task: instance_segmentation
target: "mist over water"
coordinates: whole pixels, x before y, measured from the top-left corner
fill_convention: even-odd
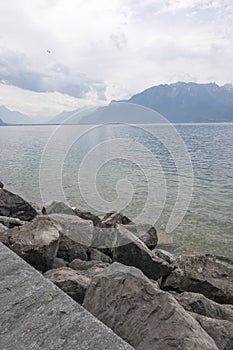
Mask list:
[[[133,189],[131,201],[125,206],[124,211],[132,220],[137,216],[144,204],[148,193],[148,180],[156,189],[152,205],[156,215],[163,211],[155,225],[159,234],[166,234],[165,230],[167,222],[175,203],[178,189],[178,175],[174,160],[164,145],[149,134],[144,133],[138,128],[130,128],[126,125],[107,125],[96,127],[74,143],[67,153],[62,170],[62,181],[65,196],[71,205],[97,212],[90,204],[96,200],[95,195],[88,186],[92,173],[94,164],[85,170],[86,193],[80,193],[78,173],[80,165],[87,153],[96,145],[107,140],[121,137],[138,141],[152,153],[159,164],[158,168],[152,163],[146,153],[140,152],[136,154],[134,148],[126,150],[136,162],[124,159],[124,150],[119,148],[119,158],[112,159],[100,168],[96,177],[96,188],[100,196],[109,202],[109,211],[114,210],[112,203],[117,199],[119,187],[122,195],[127,198],[129,191]],[[184,141],[191,157],[194,175],[194,185],[191,203],[185,217],[182,222],[167,238],[175,244],[174,248],[178,253],[191,252],[202,252],[233,256],[233,218],[232,214],[233,202],[233,124],[184,124],[175,126]],[[24,126],[20,127],[0,127],[0,160],[1,164],[0,179],[8,189],[21,195],[29,200],[41,203],[41,198],[39,184],[39,169],[42,153],[49,138],[57,127],[51,126]],[[56,191],[55,180],[56,174],[50,169],[50,175],[47,180],[48,198],[57,200],[61,199]],[[54,147],[58,151],[53,153],[53,159],[48,159],[47,165],[53,166],[60,157],[59,149],[65,141],[65,136]],[[73,133],[78,132],[86,126],[63,126],[63,134],[69,138],[71,127]],[[166,200],[164,205],[162,200],[161,185],[161,168],[166,184]],[[159,133],[164,134],[169,133],[168,126],[150,125],[151,130],[156,127]],[[142,161],[145,166],[147,174],[139,165]],[[100,152],[96,157],[96,162],[103,156]],[[122,183],[122,179],[127,180],[130,187]],[[106,151],[111,153],[111,148]],[[86,198],[90,199],[87,204]]]

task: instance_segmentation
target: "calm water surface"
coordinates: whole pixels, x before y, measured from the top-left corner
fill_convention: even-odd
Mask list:
[[[43,166],[47,168],[48,174],[45,181],[46,193],[46,199],[63,199],[57,189],[57,177],[61,176],[65,196],[71,205],[91,210],[101,215],[101,210],[90,204],[98,201],[93,188],[93,170],[99,159],[104,158],[103,151],[98,151],[92,163],[85,168],[84,175],[85,189],[81,192],[78,172],[86,155],[96,146],[108,140],[119,138],[130,139],[138,142],[144,146],[146,152],[140,151],[136,152],[134,146],[125,149],[120,147],[113,150],[107,146],[106,152],[111,156],[112,151],[113,158],[103,164],[98,170],[95,183],[97,192],[109,205],[109,210],[115,209],[112,205],[117,198],[119,188],[121,197],[128,200],[129,192],[133,189],[132,199],[124,206],[124,212],[133,219],[141,212],[148,194],[148,183],[153,183],[154,195],[153,211],[162,212],[155,225],[163,241],[173,242],[172,248],[180,253],[189,252],[207,252],[216,254],[233,256],[233,218],[232,214],[233,202],[233,124],[185,124],[176,125],[176,129],[182,138],[188,150],[192,163],[194,178],[192,198],[190,205],[184,218],[178,227],[169,235],[165,232],[167,222],[176,201],[179,181],[175,162],[171,154],[162,143],[140,129],[119,125],[109,125],[95,128],[84,135],[84,126],[63,126],[54,140],[53,136],[56,126],[36,126],[0,127],[0,179],[8,189],[18,193],[28,199],[40,203],[42,202],[40,190],[39,171],[42,156],[47,142],[52,140],[52,151],[47,154]],[[66,152],[65,158],[61,159],[61,152],[67,145],[71,134],[82,136],[76,139]],[[161,173],[166,183],[166,199],[164,203],[161,197]],[[170,130],[167,126],[153,126],[151,130],[156,127],[162,135],[169,134]],[[151,162],[148,151],[155,157],[158,167]],[[129,187],[125,184],[121,187],[121,179],[127,179]],[[57,166],[62,160],[62,167],[60,176]]]

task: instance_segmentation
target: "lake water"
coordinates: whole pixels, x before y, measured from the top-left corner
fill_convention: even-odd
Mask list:
[[[0,127],[0,179],[8,189],[38,203],[52,199],[62,200],[66,199],[70,205],[90,210],[99,214],[121,208],[125,214],[134,220],[138,217],[155,223],[162,242],[171,242],[171,248],[179,253],[190,252],[202,252],[233,256],[233,124],[181,124],[172,129],[165,125],[138,126],[108,125],[100,127],[70,126],[57,127],[53,126],[36,126]],[[168,234],[166,228],[184,181],[186,185],[184,189],[187,193],[180,201],[180,211],[188,206],[186,214],[180,224]],[[141,216],[148,198],[147,211]],[[188,207],[189,197],[192,193],[191,201]],[[193,174],[193,179],[190,170],[190,163]],[[60,179],[62,183],[62,192],[60,186]],[[175,216],[179,217],[179,210]],[[183,147],[180,140],[184,143]]]

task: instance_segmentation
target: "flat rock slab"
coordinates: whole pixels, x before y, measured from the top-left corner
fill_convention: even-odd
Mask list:
[[[113,332],[90,314],[57,287],[47,280],[38,272],[6,247],[0,243],[0,326],[1,332],[0,339],[1,349],[60,349],[71,350],[75,349],[116,350],[132,350],[132,347],[125,342]]]

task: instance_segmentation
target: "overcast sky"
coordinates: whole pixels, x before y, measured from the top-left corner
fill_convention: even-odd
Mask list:
[[[233,0],[79,0],[0,0],[1,9],[0,32],[0,104],[34,116],[52,116],[64,110],[71,110],[87,104],[103,104],[115,99],[128,98],[133,94],[153,85],[178,81],[215,82],[221,84],[233,82]]]

